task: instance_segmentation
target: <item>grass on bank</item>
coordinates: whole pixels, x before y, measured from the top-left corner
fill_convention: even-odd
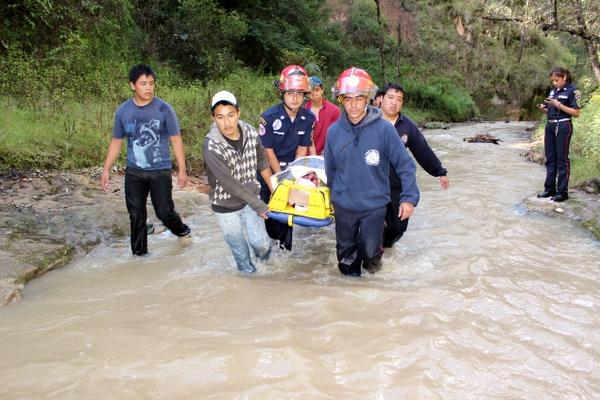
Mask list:
[[[121,102],[127,99],[130,93],[125,90],[117,95],[118,100],[98,98],[64,99],[59,102],[41,98],[24,103],[11,96],[0,96],[0,107],[3,111],[0,115],[0,170],[41,168],[48,169],[62,169],[79,168],[102,165],[111,136],[115,110]],[[249,71],[240,71],[222,80],[203,85],[199,82],[174,82],[168,77],[163,80],[158,72],[156,95],[174,106],[179,119],[186,148],[188,164],[195,171],[202,171],[202,143],[211,121],[209,108],[211,96],[219,90],[227,89],[235,93],[241,105],[242,118],[256,126],[260,114],[277,101],[271,77],[257,75]],[[127,88],[126,77],[122,87]],[[118,162],[122,164],[124,160],[123,155]]]
[[[600,89],[597,89],[591,96],[588,102],[584,104],[581,110],[580,117],[573,119],[573,132],[570,149],[571,171],[571,177],[570,181],[572,185],[578,185],[591,178],[600,177]],[[540,124],[537,128],[534,134],[534,138],[543,138],[545,124]],[[538,149],[543,154],[543,146]]]
[[[118,72],[104,67],[105,83],[97,82],[93,79],[84,86],[65,87],[52,91],[18,84],[17,76],[3,82],[0,98],[0,107],[3,111],[0,115],[0,170],[53,169],[70,169],[102,165],[111,136],[114,113],[119,104],[130,96],[125,69],[122,65]],[[203,171],[202,144],[211,121],[209,106],[212,95],[221,90],[229,90],[235,94],[241,106],[241,118],[252,125],[257,126],[260,114],[272,105],[280,101],[273,85],[274,76],[266,76],[247,69],[241,69],[220,80],[204,83],[197,81],[185,81],[170,67],[157,68],[157,82],[156,95],[173,105],[179,119],[186,151],[186,157],[192,174]],[[409,96],[406,112],[419,123],[437,119],[450,120],[446,113],[457,115],[459,107],[466,118],[470,115],[472,102],[469,97],[461,103],[455,100],[459,93],[450,93],[448,86],[437,83],[430,88],[424,84],[414,89],[413,102]],[[429,109],[416,108],[417,102],[425,98],[427,93],[440,98]],[[333,79],[324,77],[325,95],[329,97]],[[98,88],[97,92],[79,92],[77,88]],[[125,162],[123,155],[117,162],[121,165]],[[27,64],[33,74],[37,69]],[[44,82],[44,74],[37,77]],[[53,87],[48,83],[43,87]]]

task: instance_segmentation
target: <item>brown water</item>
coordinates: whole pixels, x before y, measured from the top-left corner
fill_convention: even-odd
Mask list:
[[[293,253],[280,252],[253,277],[238,275],[209,208],[199,205],[197,216],[188,220],[194,231],[191,240],[179,240],[167,234],[153,235],[150,241],[151,257],[132,259],[126,247],[101,246],[84,259],[27,284],[22,302],[0,309],[0,399],[439,399],[600,399],[600,246],[586,232],[561,219],[523,213],[516,204],[542,187],[544,168],[524,161],[519,155],[525,123],[458,126],[448,131],[427,131],[428,139],[450,172],[451,190],[440,191],[438,180],[419,171],[422,200],[403,240],[385,254],[383,271],[358,279],[341,277],[336,268],[333,229],[297,229]],[[462,137],[486,132],[504,139],[501,145],[463,143]]]

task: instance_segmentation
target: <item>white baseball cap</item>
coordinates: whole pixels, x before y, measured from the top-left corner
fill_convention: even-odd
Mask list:
[[[214,109],[215,107],[219,102],[223,102],[228,103],[236,107],[238,107],[237,101],[235,97],[231,92],[227,91],[220,91],[213,96],[211,104],[211,109],[215,110]]]

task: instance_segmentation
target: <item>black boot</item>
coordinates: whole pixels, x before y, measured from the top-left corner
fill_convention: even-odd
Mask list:
[[[538,198],[548,198],[556,195],[556,193],[552,191],[544,190],[543,192],[539,192],[537,195]]]
[[[338,267],[340,271],[343,275],[350,276],[360,277],[361,276],[360,263],[344,264],[346,263],[340,263],[339,262]]]
[[[189,235],[191,231],[189,227],[185,224],[183,224],[183,230],[180,232],[171,232],[177,236],[182,237]]]
[[[562,202],[568,199],[568,194],[564,193],[560,193],[552,197],[552,200],[555,202]]]

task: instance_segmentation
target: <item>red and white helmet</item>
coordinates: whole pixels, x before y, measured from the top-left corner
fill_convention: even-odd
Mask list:
[[[279,80],[275,81],[276,86],[281,92],[292,91],[296,91],[308,93],[310,91],[307,71],[301,66],[297,65],[290,65],[283,69],[280,75]]]
[[[337,98],[340,96],[347,94],[358,94],[363,95],[372,100],[378,88],[373,81],[370,75],[364,69],[353,67],[348,69],[347,69],[341,73],[332,89],[333,98]]]

